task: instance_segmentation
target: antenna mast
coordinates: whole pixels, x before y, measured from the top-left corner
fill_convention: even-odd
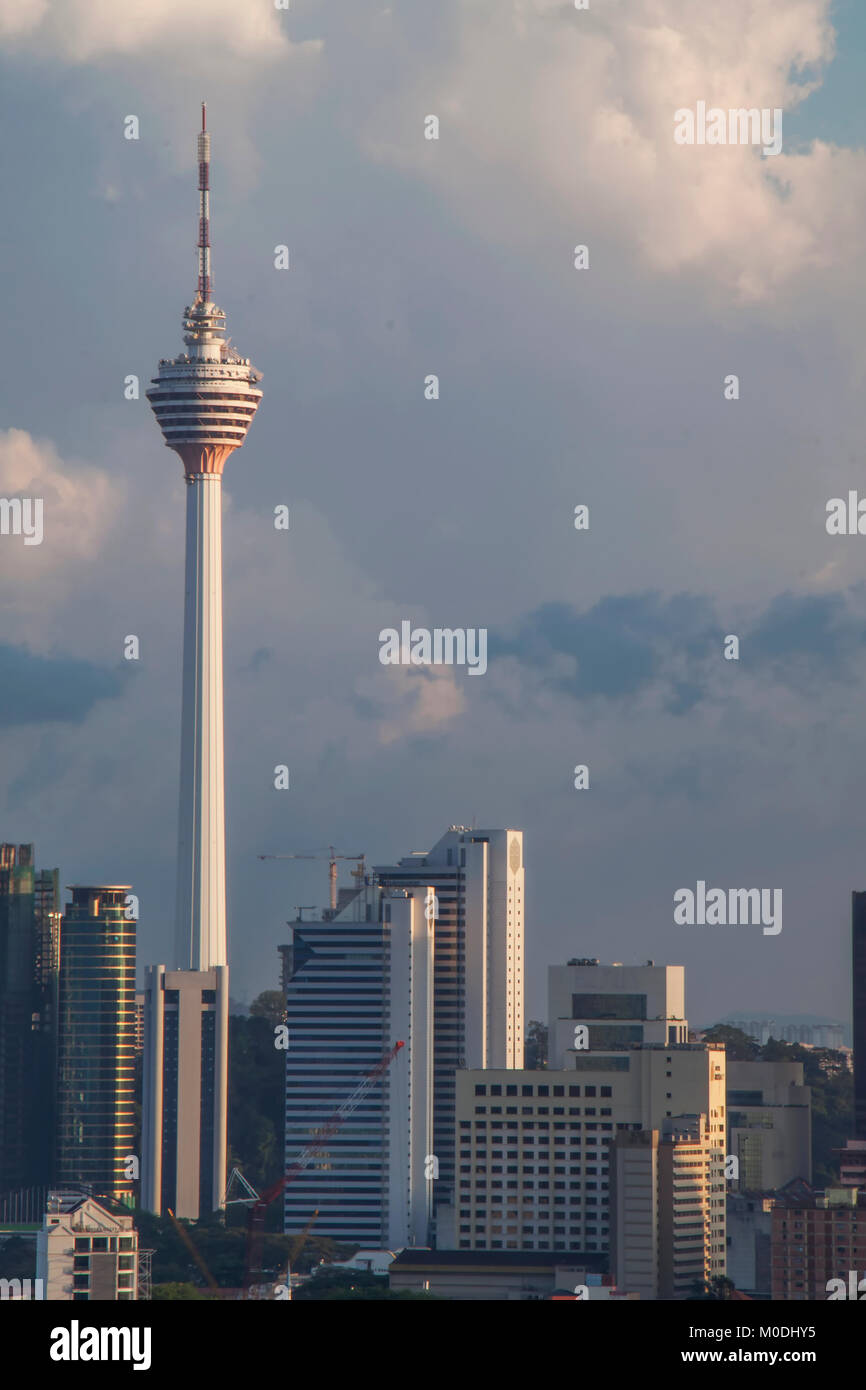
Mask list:
[[[206,104],[202,102],[202,127],[197,139],[197,155],[198,159],[200,204],[198,249],[199,272],[198,277],[198,299],[205,304],[211,300],[211,275],[209,221],[209,185],[210,137],[206,127]]]

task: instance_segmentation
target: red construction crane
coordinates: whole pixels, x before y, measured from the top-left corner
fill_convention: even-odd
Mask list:
[[[333,1136],[384,1074],[390,1064],[405,1044],[399,1040],[365,1076],[348,1097],[315,1134],[314,1139],[304,1148],[284,1174],[269,1188],[262,1193],[250,1211],[248,1221],[247,1264],[244,1287],[250,1289],[254,1269],[260,1274],[259,1261],[265,1212],[270,1203],[305,1169],[316,1155],[326,1148],[328,1140]]]
[[[356,863],[358,867],[351,872],[356,878],[364,876],[366,855],[337,854],[333,845],[328,847],[329,852],[327,856],[323,854],[286,854],[258,855],[259,860],[276,859],[302,859],[317,860],[327,857],[329,866],[330,909],[335,912],[337,905],[337,860],[348,860]]]

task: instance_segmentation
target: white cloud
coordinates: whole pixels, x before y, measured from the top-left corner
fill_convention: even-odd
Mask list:
[[[241,60],[266,60],[284,56],[291,46],[279,14],[271,2],[247,0],[48,0],[0,0],[0,32],[30,37],[33,46],[75,62],[90,62],[112,54],[143,55],[163,50],[188,60],[223,52]]]
[[[0,0],[0,37],[14,37],[28,33],[40,24],[47,11],[48,0]]]
[[[121,503],[123,488],[114,478],[99,468],[78,464],[71,468],[61,459],[51,441],[34,439],[27,431],[14,428],[0,432],[0,497],[42,499],[43,537],[40,544],[25,545],[22,536],[0,536],[0,568],[7,604],[26,612],[41,606],[46,596],[45,585],[60,594],[79,561],[90,561],[114,521]]]
[[[596,252],[613,240],[658,273],[695,268],[745,301],[760,299],[792,276],[857,253],[849,213],[837,220],[837,208],[866,200],[866,155],[834,152],[824,145],[768,158],[749,146],[680,146],[673,141],[674,111],[701,101],[724,108],[781,108],[788,116],[817,85],[834,51],[829,0],[741,0],[724,6],[702,7],[689,0],[630,0],[579,13],[559,0],[479,0],[456,9],[454,41],[437,70],[425,56],[397,89],[384,98],[364,129],[370,153],[420,175],[453,200],[485,239],[521,243],[559,236],[562,225],[574,227],[574,242],[593,240]],[[427,112],[440,115],[440,142],[424,141],[421,122]]]

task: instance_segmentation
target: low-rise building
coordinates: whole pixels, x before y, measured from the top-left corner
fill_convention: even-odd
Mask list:
[[[602,1255],[582,1257],[579,1261],[567,1262],[553,1253],[456,1251],[407,1248],[396,1257],[389,1269],[390,1288],[394,1291],[428,1292],[444,1298],[460,1301],[547,1301],[556,1291],[560,1296],[579,1287],[587,1290],[590,1301],[594,1290],[598,1298],[609,1298],[611,1286],[602,1284],[601,1280],[606,1271],[606,1259]]]
[[[138,1235],[131,1216],[116,1215],[91,1197],[57,1193],[50,1196],[42,1227],[37,1236],[37,1280],[41,1280],[45,1300],[90,1301],[130,1301],[138,1299]]]
[[[855,1188],[831,1188],[819,1193],[803,1182],[793,1182],[775,1198],[772,1214],[771,1254],[771,1284],[773,1301],[816,1301],[829,1299],[832,1281],[841,1281],[845,1289],[856,1288],[860,1279],[866,1276],[866,1194]]]

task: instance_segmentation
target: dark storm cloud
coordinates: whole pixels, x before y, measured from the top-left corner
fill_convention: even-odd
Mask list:
[[[584,613],[565,603],[546,603],[522,619],[514,637],[492,632],[489,639],[490,661],[498,655],[512,655],[523,664],[535,667],[552,685],[580,700],[598,696],[617,698],[633,696],[670,674],[673,649],[697,659],[709,653],[712,640],[718,641],[718,631],[708,599],[681,595],[668,600],[649,594],[605,597]],[[676,709],[690,707],[697,697],[697,689],[680,680],[676,681]],[[543,675],[561,655],[573,657],[578,665],[575,673]]]
[[[798,670],[829,679],[847,679],[853,676],[866,639],[866,622],[851,609],[851,599],[839,593],[817,596],[785,593],[773,600],[750,633],[749,641],[754,650],[754,662],[772,667],[784,679],[786,671]],[[863,594],[855,590],[852,599]]]
[[[24,647],[0,644],[0,728],[53,722],[81,723],[99,699],[119,697],[124,687],[124,680],[118,670],[64,656],[48,657],[33,654]]]
[[[717,661],[726,635],[733,631],[740,638],[742,667],[762,671],[780,683],[796,689],[808,680],[843,681],[854,677],[866,642],[866,621],[854,610],[860,591],[822,595],[781,594],[746,624],[724,624],[708,597],[681,595],[666,601],[655,593],[606,597],[584,612],[566,603],[544,604],[521,619],[513,635],[494,631],[489,638],[490,659],[508,655],[538,672],[543,682],[582,701],[597,696],[625,700],[655,686],[669,690],[664,706],[673,714],[687,714],[710,690],[708,660]],[[577,669],[572,673],[562,671],[560,657],[573,657]]]

